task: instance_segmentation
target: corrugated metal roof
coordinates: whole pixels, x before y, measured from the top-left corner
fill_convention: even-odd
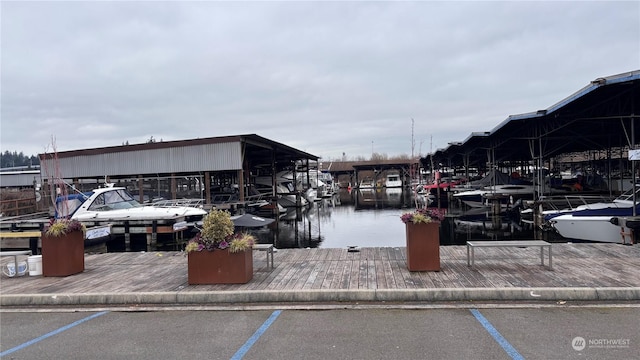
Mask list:
[[[456,163],[463,164],[462,154],[472,157],[470,163],[483,164],[487,162],[483,149],[492,148],[495,152],[497,161],[511,161],[530,160],[534,155],[546,158],[565,153],[629,146],[636,146],[640,138],[640,126],[636,126],[632,134],[631,122],[638,119],[637,113],[640,108],[640,98],[638,94],[640,83],[640,69],[620,74],[596,79],[576,92],[545,109],[518,115],[511,115],[488,133],[472,133],[464,142],[453,145],[429,155],[437,159],[455,159]],[[631,138],[635,138],[635,143],[631,144]],[[423,164],[428,162],[426,157]]]
[[[552,113],[560,109],[570,103],[588,94],[601,87],[618,83],[636,80],[640,79],[640,70],[638,70],[596,79],[592,81],[587,85],[574,93],[545,109],[521,114],[509,115],[506,119],[493,129],[491,130],[491,134],[497,131],[509,122],[525,119],[530,119],[538,117],[543,117]]]
[[[269,164],[274,157],[284,162],[303,159],[318,160],[318,157],[277,142],[253,134],[245,135],[208,138],[107,147],[59,152],[56,154],[58,173],[65,178],[80,178],[148,174],[195,173],[193,172],[241,170],[243,163],[243,155]],[[54,165],[51,154],[39,154],[42,168],[53,173]],[[43,176],[54,176],[43,171]]]
[[[238,170],[242,168],[241,151],[241,146],[239,142],[201,144],[190,146],[169,147],[160,149],[156,149],[108,152],[102,154],[66,156],[58,158],[59,173],[66,178],[76,178],[121,175],[131,175],[155,173],[176,173],[210,171]],[[53,169],[53,162],[50,158],[42,161],[44,169]]]

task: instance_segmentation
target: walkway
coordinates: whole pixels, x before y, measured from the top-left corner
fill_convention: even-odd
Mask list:
[[[267,266],[264,252],[254,252],[254,278],[246,285],[203,285],[191,286],[187,284],[187,258],[180,252],[113,253],[85,255],[85,272],[64,278],[30,277],[2,278],[0,300],[1,306],[50,305],[194,304],[210,304],[288,302],[371,302],[536,300],[555,301],[559,300],[612,301],[640,300],[640,245],[565,243],[553,245],[553,271],[540,265],[539,248],[503,248],[477,249],[474,269],[467,267],[466,246],[441,246],[442,272],[409,272],[406,268],[404,248],[363,248],[358,252],[349,252],[345,249],[280,249],[275,254],[275,270]]]

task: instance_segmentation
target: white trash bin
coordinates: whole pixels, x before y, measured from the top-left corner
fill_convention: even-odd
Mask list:
[[[42,275],[42,255],[34,255],[28,257],[28,261],[29,275],[32,276],[37,276]]]

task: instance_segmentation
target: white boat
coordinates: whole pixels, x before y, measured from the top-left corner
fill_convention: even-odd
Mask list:
[[[488,201],[489,198],[502,198],[504,205],[513,204],[518,199],[525,198],[529,198],[533,199],[535,192],[533,185],[523,184],[507,184],[503,185],[488,186],[481,189],[458,192],[453,195],[454,198],[459,200],[470,207],[485,207],[490,205]]]
[[[400,174],[396,172],[392,172],[394,173],[389,173],[386,178],[385,185],[388,188],[398,188],[402,187],[402,181],[400,177]]]
[[[180,219],[181,221],[194,222],[202,219],[207,212],[201,207],[193,206],[202,200],[179,200],[162,202],[146,205],[141,204],[123,187],[108,186],[103,188],[98,188],[86,193],[70,194],[66,196],[61,196],[56,199],[56,218],[68,217],[83,222],[98,221],[173,220]]]
[[[338,192],[339,188],[337,183],[336,180],[335,182],[330,172],[325,171],[321,171],[323,172],[319,172],[318,176],[321,181],[325,184],[325,192],[322,197],[330,197],[336,193]]]
[[[275,174],[275,186],[278,204],[284,208],[297,206],[306,207],[309,203],[302,194],[298,195],[301,191],[298,191],[294,182],[292,172],[288,171],[282,171]],[[270,176],[258,176],[254,181],[257,191],[262,194],[271,194],[274,179]]]
[[[545,218],[549,218],[576,210],[578,206],[586,205],[590,204],[612,202],[614,198],[606,195],[584,194],[576,195],[555,195],[543,196],[536,200],[525,208],[520,211],[521,222],[531,224],[537,224],[544,229],[548,228]],[[535,215],[538,219],[533,219]]]
[[[318,172],[309,172],[308,177],[306,173],[298,173],[297,175],[296,188],[302,192],[305,199],[310,203],[320,200],[322,198],[327,196],[327,189],[326,184],[322,180],[318,178]]]
[[[634,192],[631,188],[630,190],[619,196],[611,202],[602,202],[578,206],[575,210],[551,217],[550,215],[548,220],[551,226],[564,238],[600,242],[606,242],[619,243],[624,242],[622,234],[630,231],[625,226],[619,223],[618,218],[632,216],[635,208],[636,215],[640,210],[640,205],[634,203]],[[640,186],[636,185],[636,199],[640,199]]]
[[[370,190],[375,189],[376,185],[374,180],[372,178],[368,177],[362,179],[359,184],[358,189],[363,190],[363,189]]]

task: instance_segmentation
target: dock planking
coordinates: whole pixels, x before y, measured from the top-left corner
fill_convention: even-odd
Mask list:
[[[349,252],[345,249],[280,249],[274,254],[275,268],[270,269],[262,253],[254,251],[254,277],[248,284],[234,285],[203,285],[191,286],[187,284],[187,259],[182,252],[135,252],[92,254],[85,255],[85,272],[64,278],[34,276],[2,277],[1,294],[111,293],[152,292],[322,289],[327,291],[346,289],[407,289],[430,288],[492,288],[515,287],[639,287],[640,281],[637,271],[640,267],[640,245],[570,243],[553,245],[554,270],[541,266],[537,250],[514,248],[494,249],[486,253],[478,253],[474,268],[466,267],[466,246],[441,246],[441,272],[409,272],[406,267],[405,249],[401,247],[375,248],[362,248],[357,252]],[[5,257],[2,261],[3,266],[9,261]]]

